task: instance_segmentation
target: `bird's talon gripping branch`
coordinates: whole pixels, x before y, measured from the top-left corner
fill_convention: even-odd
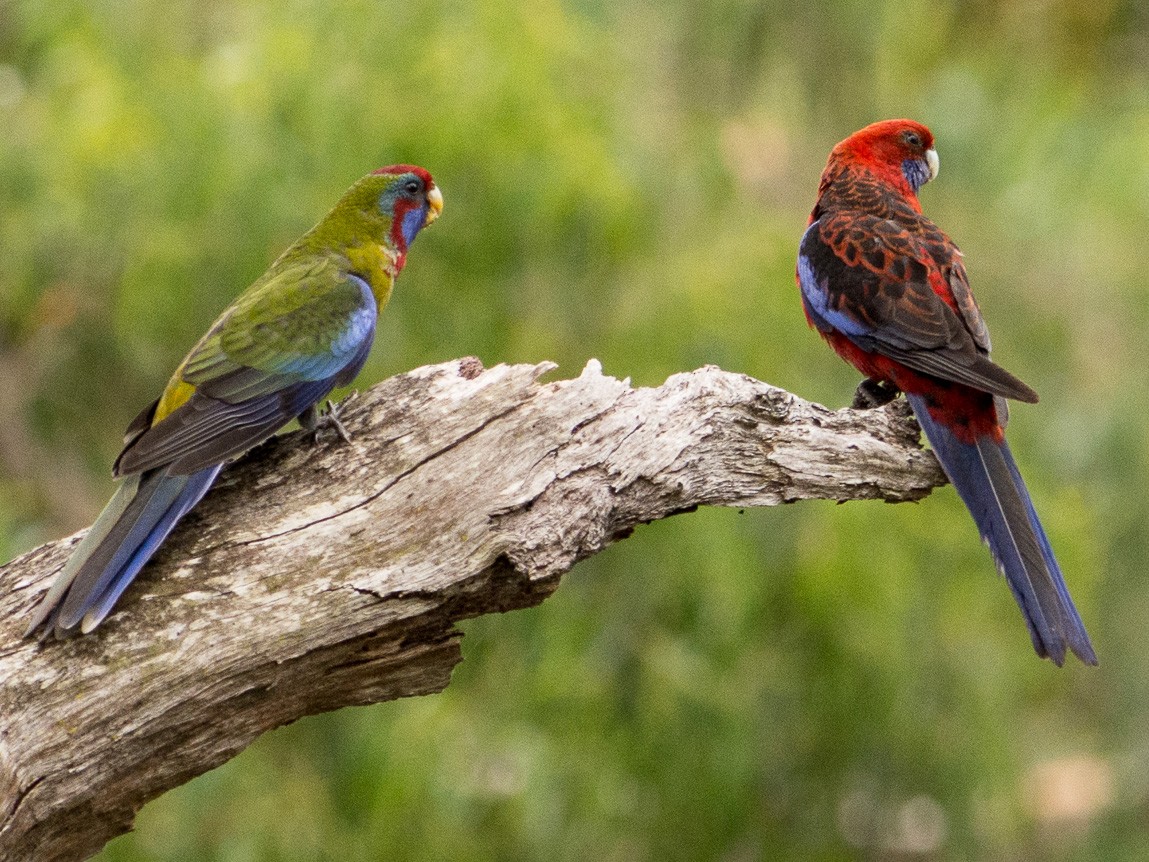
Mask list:
[[[322,432],[327,429],[333,429],[342,441],[349,444],[351,440],[350,434],[342,423],[339,417],[343,403],[335,404],[329,398],[326,402],[327,412],[321,413],[316,405],[312,405],[298,417],[301,426],[310,436],[312,445],[318,445]]]
[[[854,409],[874,409],[885,405],[894,400],[901,393],[896,387],[886,381],[864,378],[857,386],[851,406]]]
[[[327,411],[318,417],[315,430],[315,442],[318,442],[319,432],[325,428],[332,428],[344,444],[351,444],[351,436],[339,418],[345,402],[336,403],[329,399],[326,402]]]

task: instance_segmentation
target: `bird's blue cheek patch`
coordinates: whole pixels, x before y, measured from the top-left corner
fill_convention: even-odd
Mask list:
[[[924,161],[920,159],[907,159],[902,162],[902,171],[908,182],[915,193],[930,179],[930,170],[928,164]]]
[[[403,214],[401,222],[401,231],[405,240],[408,245],[412,243],[420,229],[422,228],[426,219],[426,211],[425,207],[418,207],[407,211]]]

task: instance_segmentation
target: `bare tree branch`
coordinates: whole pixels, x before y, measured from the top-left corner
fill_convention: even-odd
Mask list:
[[[473,358],[415,370],[373,387],[341,414],[354,442],[309,445],[300,433],[277,438],[227,470],[216,489],[188,516],[106,624],[92,636],[39,644],[19,639],[25,618],[80,536],[40,547],[2,568],[0,653],[0,859],[82,859],[128,828],[141,804],[234,756],[262,733],[310,713],[442,690],[460,656],[458,620],[538,604],[571,566],[645,523],[704,505],[766,506],[806,499],[918,500],[945,480],[901,403],[872,411],[831,411],[750,378],[709,367],[672,377],[659,388],[638,388],[602,374],[593,359],[578,379],[539,383],[552,364],[483,367]]]

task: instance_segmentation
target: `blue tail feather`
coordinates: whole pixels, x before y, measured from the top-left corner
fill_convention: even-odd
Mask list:
[[[161,513],[153,526],[145,528],[148,518],[146,513],[133,528],[131,536],[122,548],[129,548],[142,535],[142,540],[107,586],[89,606],[82,616],[81,628],[85,633],[95,628],[109,613],[117,600],[156,551],[181,518],[196,505],[213,483],[223,465],[219,465],[185,477],[168,477],[166,481],[183,480],[181,488],[175,498]],[[160,510],[154,502],[150,506],[153,512]]]
[[[213,465],[190,475],[170,475],[163,469],[148,472],[125,481],[76,550],[34,614],[28,633],[43,625],[62,634],[79,626],[84,633],[93,630],[110,611],[117,600],[182,517],[200,500],[213,483],[223,465]]]
[[[906,395],[940,463],[974,519],[1000,570],[1005,576],[1026,621],[1036,653],[1062,665],[1067,647],[1087,664],[1097,665],[1097,658],[1069,592],[1051,546],[1007,444],[985,437],[974,443],[963,442],[931,416],[922,396]]]
[[[70,629],[77,625],[91,606],[109,587],[123,576],[125,566],[168,508],[185,486],[187,476],[166,477],[160,473],[150,476],[146,474],[142,477],[135,496],[128,507],[83,563],[62,602],[57,624],[61,628]]]

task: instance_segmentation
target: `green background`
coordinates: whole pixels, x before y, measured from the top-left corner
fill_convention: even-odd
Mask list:
[[[814,503],[762,511],[707,510],[652,525],[577,568],[542,608],[466,623],[465,661],[444,694],[318,716],[268,735],[230,763],[143,808],[134,833],[113,842],[99,860],[414,860],[1143,859],[1149,845],[1149,577],[1147,302],[1146,239],[1149,217],[1149,9],[1141,2],[850,0],[825,5],[741,0],[241,3],[143,0],[0,0],[0,551],[5,558],[88,524],[113,488],[107,473],[123,430],[221,308],[368,169],[403,160],[428,166],[445,192],[444,217],[415,244],[359,386],[415,366],[475,354],[487,363],[555,360],[570,377],[593,355],[609,373],[648,386],[708,362],[752,375],[833,407],[848,403],[858,377],[805,326],[793,280],[794,255],[829,147],[873,119],[909,115],[933,127],[943,170],[923,192],[924,209],[957,240],[996,342],[995,358],[1041,392],[1041,404],[1014,409],[1009,436],[1103,663],[1098,670],[1037,660],[1015,605],[952,488],[912,505]]]

